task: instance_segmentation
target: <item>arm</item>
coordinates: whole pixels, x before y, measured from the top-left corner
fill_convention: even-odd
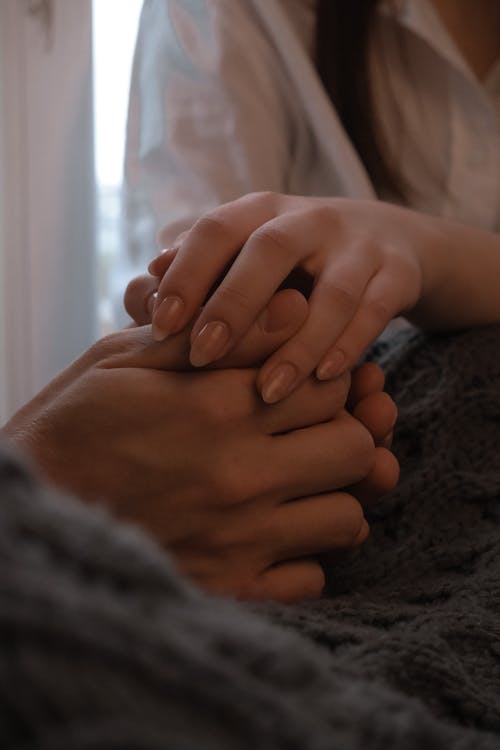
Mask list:
[[[499,289],[500,267],[500,234],[477,229],[439,219],[432,221],[429,234],[429,241],[421,245],[422,278],[422,292],[416,305],[408,312],[407,317],[418,325],[431,330],[457,329],[500,322],[500,296]]]

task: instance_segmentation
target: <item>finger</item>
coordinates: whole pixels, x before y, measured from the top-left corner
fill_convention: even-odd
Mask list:
[[[299,330],[307,317],[308,311],[308,305],[306,300],[300,292],[292,289],[287,289],[274,294],[268,305],[254,322],[248,331],[229,354],[216,362],[211,367],[221,368],[256,366],[276,350],[285,341]]]
[[[353,410],[353,416],[359,420],[369,431],[373,438],[375,445],[383,445],[385,441],[392,431],[396,422],[398,413],[396,405],[390,396],[382,391],[371,394],[360,400]]]
[[[264,432],[268,434],[276,434],[288,432],[331,420],[344,408],[350,383],[349,373],[344,373],[341,377],[333,381],[322,383],[313,378],[308,379],[286,399],[274,405],[266,405],[261,402],[260,421]]]
[[[274,293],[289,276],[303,255],[312,251],[311,247],[313,234],[310,217],[302,211],[276,217],[261,225],[250,236],[230,267],[226,275],[205,306],[194,326],[191,336],[192,343],[191,362],[197,366],[202,366],[223,356],[243,335]]]
[[[401,312],[408,302],[408,290],[414,283],[412,279],[406,279],[387,273],[378,273],[370,281],[355,313],[335,342],[335,343],[324,356],[317,369],[317,376],[321,379],[337,376],[343,369],[352,367],[359,358],[384,330],[391,320]]]
[[[204,302],[208,293],[228,264],[238,253],[254,230],[274,216],[274,206],[271,199],[267,200],[250,195],[222,206],[199,219],[185,237],[173,262],[160,284],[154,316],[154,335],[157,341],[179,331],[188,323]]]
[[[369,395],[383,390],[385,383],[385,377],[383,372],[379,365],[374,362],[366,362],[353,369],[351,376],[351,384],[348,401],[349,406],[351,409],[362,399]]]
[[[148,271],[151,275],[156,276],[161,278],[169,269],[178,251],[181,242],[186,233],[183,233],[175,244],[168,248],[163,249],[158,256],[151,261],[148,267]]]
[[[367,260],[361,269],[358,264],[347,259],[334,264],[319,280],[309,301],[309,316],[300,331],[278,350],[265,364],[259,373],[257,384],[265,403],[274,403],[283,398],[310,374],[342,332],[356,313],[357,307],[376,268],[374,260]],[[347,369],[342,361],[340,367],[336,362],[337,374]]]
[[[273,516],[266,518],[265,528],[261,530],[259,536],[265,549],[272,558],[270,562],[326,552],[335,549],[344,549],[356,546],[366,539],[368,532],[368,527],[360,504],[353,495],[346,492],[336,492],[306,498],[282,504],[276,508]]]
[[[342,412],[339,416],[329,422],[294,431],[283,435],[276,435],[269,438],[270,443],[266,448],[266,456],[263,460],[263,476],[268,472],[270,492],[282,499],[306,496],[339,489],[362,480],[371,470],[374,459],[374,443],[369,433],[360,422],[346,412]]]
[[[396,486],[399,480],[400,470],[399,464],[396,458],[390,451],[383,447],[379,447],[375,449],[375,460],[372,469],[365,479],[358,483],[349,487],[349,491],[364,505],[371,504],[383,496],[391,492]]]
[[[320,564],[313,560],[295,560],[270,567],[249,584],[243,588],[239,596],[242,600],[267,601],[275,601],[285,604],[289,604],[305,600],[313,600],[321,597],[325,584],[325,578],[323,570]]]
[[[252,367],[264,359],[299,329],[307,315],[307,302],[299,292],[289,289],[280,292],[274,296],[269,305],[229,356],[216,364],[221,368]],[[140,328],[125,330],[108,337],[101,344],[101,349],[105,348],[101,357],[101,367],[138,367],[168,370],[192,370],[189,360],[190,341],[189,328],[163,342],[152,341],[151,326],[144,326]]]
[[[143,275],[135,278],[130,281],[126,289],[124,297],[124,305],[127,312],[134,321],[140,326],[150,323],[154,301],[154,296],[158,288],[159,283],[159,279],[150,275]]]

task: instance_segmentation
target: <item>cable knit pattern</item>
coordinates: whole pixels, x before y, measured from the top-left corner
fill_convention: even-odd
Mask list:
[[[403,468],[398,488],[369,512],[371,536],[362,549],[354,555],[328,562],[331,595],[317,603],[287,609],[272,608],[273,620],[298,628],[311,638],[328,647],[335,657],[335,665],[383,682],[400,692],[419,697],[440,719],[458,726],[472,726],[493,732],[497,738],[492,747],[500,747],[500,327],[491,327],[458,335],[426,337],[418,333],[404,332],[390,343],[375,348],[373,355],[386,369],[388,390],[398,403],[399,419],[393,446]]]
[[[10,750],[163,750],[249,748],[372,750],[493,750],[500,746],[500,328],[490,328],[450,337],[426,337],[406,333],[373,353],[387,369],[388,385],[401,410],[395,445],[403,470],[400,485],[392,495],[370,511],[371,537],[359,553],[327,561],[331,593],[320,602],[293,607],[270,605],[248,607],[206,596],[182,579],[167,556],[139,531],[113,522],[104,511],[92,509],[40,487],[6,445],[0,447],[0,747]]]

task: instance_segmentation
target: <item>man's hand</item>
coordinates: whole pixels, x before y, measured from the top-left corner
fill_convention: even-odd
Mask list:
[[[255,391],[255,370],[243,369],[197,372],[172,372],[168,368],[181,366],[189,345],[187,335],[158,345],[151,341],[149,328],[125,330],[95,344],[11,420],[3,431],[32,457],[48,480],[90,501],[103,500],[119,517],[139,523],[172,551],[182,569],[212,591],[250,598],[272,598],[289,601],[320,594],[324,580],[321,567],[310,555],[360,544],[369,533],[360,503],[344,487],[365,481],[377,464],[374,440],[362,423],[343,410],[350,382],[348,375],[327,384],[311,379],[281,404],[265,406]],[[265,356],[271,344],[276,347],[276,331],[266,332],[265,326],[250,333],[249,346],[253,357]],[[302,302],[297,299],[294,325],[300,324]],[[287,323],[279,335],[288,336]],[[245,357],[244,342],[238,356]]]
[[[353,370],[351,388],[349,394],[349,410],[370,432],[377,446],[374,464],[370,475],[352,489],[357,498],[366,503],[373,502],[377,497],[390,491],[396,485],[399,475],[399,467],[394,457],[386,448],[390,448],[393,428],[397,417],[397,412],[394,402],[384,391],[384,376],[379,366],[374,363],[367,363]],[[306,320],[308,313],[308,304],[296,285],[304,286],[304,279],[296,275],[289,280],[293,286],[275,294],[267,307],[233,351],[210,367],[218,368],[256,366],[279,347],[283,341],[297,332]],[[124,304],[134,323],[141,326],[150,323],[154,299],[160,280],[150,275],[141,275],[130,282],[125,293]],[[168,368],[180,370],[192,370],[189,360],[190,341],[186,334],[169,338]],[[141,362],[145,365],[144,357],[147,352],[149,366],[162,366],[162,359],[165,355],[151,339],[150,328],[144,327],[144,341],[140,345]],[[131,352],[129,347],[125,356],[130,357]]]

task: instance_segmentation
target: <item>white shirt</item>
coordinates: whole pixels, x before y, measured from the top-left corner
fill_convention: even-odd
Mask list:
[[[144,0],[132,81],[127,150],[128,229],[134,257],[141,263],[154,254],[153,233],[167,224],[171,240],[209,209],[251,191],[268,190],[305,195],[338,195],[363,198],[375,198],[376,192],[327,95],[312,64],[315,15],[315,0]],[[491,230],[500,229],[500,63],[495,66],[484,84],[476,79],[449,36],[430,0],[387,0],[380,6],[373,55],[373,83],[383,135],[411,190],[411,207]]]

